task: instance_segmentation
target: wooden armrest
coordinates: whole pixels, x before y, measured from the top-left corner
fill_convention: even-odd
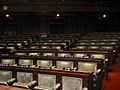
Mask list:
[[[51,67],[52,69],[56,67],[54,66]]]
[[[98,69],[95,73],[94,71],[94,75],[99,74],[101,71],[101,69]]]
[[[37,82],[35,79],[33,82],[32,80],[29,84],[28,82],[28,86],[30,86],[30,87],[36,84]]]
[[[52,90],[55,90],[61,86],[61,85],[62,84],[58,83],[54,86],[53,86]]]
[[[108,62],[108,59],[105,59],[105,62]]]
[[[8,83],[12,83],[16,81],[16,78],[11,78],[13,79],[10,79],[6,82]]]
[[[81,90],[89,90],[87,89],[89,88],[85,87]]]

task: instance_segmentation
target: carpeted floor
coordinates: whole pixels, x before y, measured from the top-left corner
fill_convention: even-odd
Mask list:
[[[116,59],[117,64],[114,66],[113,67],[113,71],[108,73],[108,80],[103,81],[103,84],[104,90],[120,90],[120,57]]]

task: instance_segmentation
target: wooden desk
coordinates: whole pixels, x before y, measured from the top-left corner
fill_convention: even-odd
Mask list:
[[[0,90],[31,90],[29,89],[22,88],[14,87],[10,86],[0,85]]]
[[[12,87],[10,86],[0,85],[0,90],[7,90],[8,89]]]
[[[23,88],[13,87],[12,86],[8,89],[5,90],[30,90],[32,89],[27,89]]]

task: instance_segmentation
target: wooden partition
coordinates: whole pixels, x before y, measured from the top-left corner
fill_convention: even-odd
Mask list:
[[[84,58],[99,58],[104,59],[102,60],[108,59],[108,61],[110,64],[111,66],[113,59],[112,55],[113,57],[114,55],[114,53],[113,52],[105,51],[101,51],[97,50],[93,51],[92,49],[92,51],[88,50],[75,51],[73,50],[65,51],[51,50],[31,50],[27,49],[29,50],[25,49],[23,50],[15,50],[13,54],[16,55],[18,55],[23,56],[21,55],[25,56],[23,55],[28,56],[29,56],[30,53],[36,53],[40,55],[38,56],[47,56],[62,57],[69,57]],[[78,55],[80,56],[75,56]],[[97,55],[99,56],[96,56]]]
[[[41,60],[50,61],[48,60],[52,61],[52,66],[55,66],[56,68],[56,62],[59,61],[66,61],[64,62],[69,61],[73,62],[73,67],[78,67],[78,62],[84,62],[97,63],[97,69],[102,69],[103,71],[104,67],[104,60],[102,59],[88,58],[72,58],[58,57],[52,57],[38,56],[1,56],[0,58],[0,62],[2,66],[2,62],[4,67],[4,65],[6,65],[9,65],[7,66],[15,64],[18,66],[19,66],[19,60],[22,60],[20,59],[25,60],[33,60],[33,65],[37,66],[37,60],[40,60],[43,61]],[[7,63],[8,60],[9,60],[11,61]],[[6,60],[6,64],[5,64],[5,60]],[[14,64],[11,63],[12,61],[13,63]],[[4,64],[3,62],[4,61]]]

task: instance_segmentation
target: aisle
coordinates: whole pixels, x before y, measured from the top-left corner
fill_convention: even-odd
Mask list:
[[[108,80],[105,80],[103,84],[104,88],[104,90],[120,90],[120,56],[117,60],[116,58],[117,63],[114,67],[113,65],[113,71],[108,73]]]

